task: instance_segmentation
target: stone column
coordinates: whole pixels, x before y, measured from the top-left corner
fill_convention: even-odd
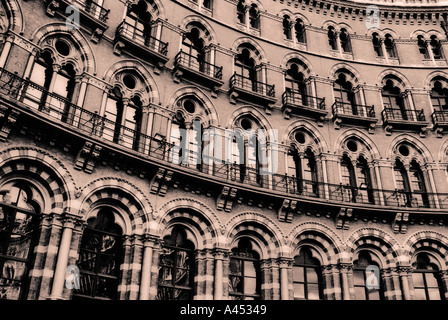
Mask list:
[[[32,68],[35,62],[36,56],[38,52],[39,51],[35,48],[34,48],[31,53],[28,59],[22,78],[27,79],[30,77]]]
[[[442,270],[444,271],[440,271],[439,274],[442,284],[442,299],[448,300],[448,270]]]
[[[128,280],[127,291],[129,294],[129,300],[136,300],[139,295],[141,272],[142,263],[143,245],[143,236],[139,235],[133,235],[131,239],[132,243],[132,262],[130,265],[130,279]]]
[[[66,269],[68,265],[69,253],[71,245],[73,231],[76,222],[79,217],[68,213],[64,213],[62,221],[63,225],[62,236],[58,252],[56,267],[54,275],[52,287],[52,291],[50,299],[55,300],[63,299],[62,295],[64,287],[65,279],[65,275]]]
[[[292,269],[293,259],[289,258],[279,258],[278,260],[280,268],[280,299],[283,300],[291,300],[290,294],[289,293],[290,283],[292,282],[292,278],[289,278],[288,275],[290,273],[289,270]]]
[[[35,255],[34,264],[30,272],[30,283],[27,298],[29,300],[37,300],[39,297],[41,291],[40,288],[43,276],[43,271],[45,267],[45,263],[47,255],[47,245],[50,239],[52,229],[53,221],[53,215],[44,213],[39,216],[40,221],[39,225],[38,238],[37,243],[34,249]]]
[[[124,237],[123,246],[123,262],[121,266],[120,267],[119,279],[121,279],[120,285],[118,287],[118,291],[119,299],[122,300],[126,300],[127,298],[127,284],[126,286],[129,276],[130,278],[129,272],[131,260],[132,251],[131,248],[131,240],[130,236],[126,236]]]
[[[339,277],[337,273],[337,268],[333,265],[325,265],[327,266],[322,266],[321,270],[321,274],[323,281],[322,286],[323,284],[323,298],[326,300],[341,300],[341,295],[339,283]]]
[[[411,268],[409,267],[399,267],[397,269],[401,283],[403,291],[403,299],[406,300],[411,300],[411,290],[409,284],[409,273],[411,272]]]
[[[224,294],[223,296],[224,276],[224,260],[229,258],[229,251],[225,249],[220,249],[216,248],[212,253],[214,257],[215,262],[214,275],[214,300],[223,300]]]
[[[395,268],[391,268],[389,269],[385,269],[382,273],[382,277],[384,278],[385,288],[383,289],[384,295],[387,300],[402,300],[402,295],[400,283],[400,280],[398,276],[397,269]]]
[[[348,274],[352,267],[349,263],[339,264],[339,269],[341,274],[342,290],[342,299],[345,300],[351,300],[349,282]]]
[[[149,300],[150,291],[151,283],[151,273],[153,257],[153,253],[154,239],[149,235],[145,235],[143,239],[144,250],[143,251],[143,258],[141,275],[140,288],[140,293],[139,300]]]
[[[7,56],[8,58],[11,49],[13,40],[14,40],[14,36],[12,35],[8,35],[6,38],[5,43],[3,47],[2,51],[0,55],[0,68],[4,68],[6,64]]]

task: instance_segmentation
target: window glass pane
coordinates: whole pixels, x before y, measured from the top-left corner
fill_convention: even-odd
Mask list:
[[[362,270],[354,270],[353,272],[354,280],[354,284],[357,285],[361,286],[365,286],[365,282],[364,273],[366,273]]]
[[[230,276],[229,279],[230,282],[229,283],[230,288],[229,289],[230,292],[238,292],[242,293],[243,291],[243,284],[242,277],[240,277]]]
[[[402,176],[401,172],[397,167],[394,171],[396,184],[398,189],[402,190],[405,189],[403,176]]]
[[[294,283],[294,298],[297,299],[305,299],[305,289],[304,284]]]
[[[102,255],[104,254],[100,255],[98,270],[99,273],[110,275],[115,275],[117,270],[116,270],[118,266],[116,264],[116,258],[115,256],[107,255]]]
[[[293,278],[295,282],[303,282],[304,280],[304,269],[305,268],[301,267],[294,266],[293,269]]]
[[[17,300],[20,298],[22,280],[23,280],[26,269],[25,263],[11,260],[4,261],[4,264],[2,270],[0,270],[0,299]]]
[[[176,269],[176,274],[175,281],[174,285],[178,286],[189,287],[190,285],[190,272],[187,270],[180,269]]]
[[[96,254],[91,252],[86,252],[88,251],[81,250],[79,257],[79,261],[78,264],[81,270],[90,271],[95,271]]]
[[[412,275],[414,287],[424,287],[423,276],[423,274],[418,272],[413,272]]]
[[[56,74],[56,78],[54,84],[53,92],[64,97],[67,97],[67,90],[69,79],[66,77],[62,75],[58,74]]]
[[[318,275],[315,269],[311,268],[307,268],[307,282],[310,283],[317,283],[318,281]]]
[[[242,275],[242,272],[241,261],[236,259],[230,259],[229,270],[230,268],[230,274],[233,275]]]
[[[115,298],[116,293],[117,279],[98,277],[97,280],[97,286],[95,292],[95,296],[108,298],[113,299]]]
[[[371,290],[368,290],[369,300],[380,300],[380,294],[379,290],[375,289]]]
[[[350,185],[350,175],[349,170],[347,166],[348,165],[343,164],[341,165],[342,177],[342,183],[345,185]]]
[[[431,288],[433,289],[428,289],[429,300],[441,300],[440,294],[440,290],[437,288]]]
[[[426,300],[426,298],[425,289],[415,289],[415,294],[416,300]]]
[[[247,276],[255,277],[256,275],[256,271],[255,266],[253,261],[245,261],[244,264],[244,275]]]
[[[190,295],[190,291],[188,290],[183,290],[175,289],[174,291],[174,295],[172,299],[170,300],[189,300],[191,298]]]
[[[438,287],[438,283],[435,274],[431,273],[425,273],[426,281],[428,287]]]
[[[30,81],[39,85],[43,86],[45,81],[45,71],[47,69],[43,66],[37,63],[35,63],[30,77]]]
[[[256,278],[245,278],[244,283],[244,293],[249,294],[253,294],[257,293],[256,286]]]
[[[313,300],[318,300],[319,298],[319,288],[318,284],[308,284],[308,299]]]
[[[170,285],[172,282],[172,268],[168,267],[159,267],[159,272],[158,281],[159,285]]]
[[[365,287],[355,287],[355,294],[356,300],[366,300],[365,291]]]

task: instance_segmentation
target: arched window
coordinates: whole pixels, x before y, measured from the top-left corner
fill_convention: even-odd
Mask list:
[[[364,157],[360,156],[358,160],[355,168],[357,180],[358,192],[357,196],[360,198],[360,201],[365,202],[374,203],[374,197],[372,187],[372,181],[369,167],[367,161]]]
[[[319,260],[313,257],[310,249],[306,247],[300,248],[300,254],[294,257],[293,270],[294,300],[317,300],[322,299],[323,295],[322,285],[321,268]]]
[[[229,160],[229,171],[231,179],[253,185],[259,186],[263,184],[263,176],[261,175],[261,171],[266,168],[266,150],[263,132],[259,129],[262,129],[257,120],[249,115],[236,119],[235,124],[236,130],[228,135],[226,137],[229,149],[231,152]]]
[[[294,26],[297,42],[302,43],[306,43],[306,35],[305,26],[304,22],[300,19],[296,19],[296,22]]]
[[[37,239],[36,234],[38,219],[37,215],[40,214],[41,209],[40,204],[43,204],[43,199],[39,192],[25,183],[17,182],[2,187],[0,194],[3,195],[3,199],[0,203],[0,300],[4,299],[13,300],[26,299],[29,285],[29,272],[31,268],[32,256]]]
[[[409,172],[410,176],[410,184],[412,189],[413,195],[413,201],[417,200],[417,206],[422,207],[429,207],[429,202],[426,188],[425,183],[424,176],[419,164],[415,160],[411,161]]]
[[[448,82],[445,80],[436,80],[430,93],[431,100],[434,111],[448,111],[448,88],[447,86]]]
[[[292,39],[291,26],[291,20],[289,16],[288,15],[284,15],[283,18],[282,27],[283,25],[283,33],[286,39]]]
[[[246,18],[246,7],[244,3],[244,0],[240,0],[238,3],[237,8],[237,18],[240,23],[245,24]]]
[[[249,88],[253,91],[257,92],[258,87],[257,84],[257,72],[255,67],[255,61],[251,55],[251,53],[249,49],[244,48],[239,55],[238,53],[235,60],[235,73],[241,76],[242,81],[241,85],[245,88]]]
[[[170,142],[173,146],[171,152],[170,159],[173,163],[188,166],[192,168],[196,167],[200,171],[203,169],[203,163],[202,152],[207,144],[206,143],[203,138],[204,130],[202,121],[198,116],[205,111],[200,102],[192,96],[188,96],[178,100],[176,104],[179,108],[171,122],[171,129]]]
[[[71,63],[66,63],[60,67],[53,67],[54,59],[49,51],[44,51],[36,57],[30,77],[30,81],[35,84],[41,87],[29,86],[26,91],[26,97],[23,97],[27,104],[39,110],[48,112],[51,115],[64,121],[67,121],[70,110],[70,103],[73,99],[75,86],[75,77],[76,73],[74,67]],[[55,43],[63,42],[61,39]],[[58,98],[55,98],[54,94],[58,95]],[[48,92],[51,92],[50,97]]]
[[[257,5],[256,4],[252,4],[250,7],[249,12],[249,23],[251,28],[255,29],[259,29],[260,27],[260,23],[259,10]]]
[[[343,52],[347,53],[352,52],[350,40],[350,36],[346,29],[344,28],[343,27],[340,31],[339,40],[340,38],[341,47]]]
[[[116,87],[110,92],[106,102],[105,114],[106,120],[103,130],[103,137],[109,140],[139,151],[141,131],[142,107],[142,102],[139,96],[135,96],[130,99],[125,99],[120,88]],[[136,80],[134,76],[130,74],[128,74],[123,77],[125,84],[132,81],[132,83],[127,84],[135,87]]]
[[[246,172],[245,154],[244,139],[243,135],[239,132],[237,132],[229,138],[232,139],[229,141],[230,145],[231,154],[230,155],[230,169],[229,171],[230,179],[236,181],[243,182],[245,178]]]
[[[298,64],[294,63],[290,63],[290,67],[286,72],[285,77],[285,81],[286,91],[290,92],[295,102],[296,102],[304,106],[308,106],[307,85],[306,87],[304,76],[300,70]]]
[[[238,241],[238,246],[232,249],[231,252],[229,268],[229,295],[232,300],[259,300],[261,297],[261,279],[260,258],[258,253],[253,250],[253,245],[252,241],[246,238],[244,238]]]
[[[129,6],[125,20],[130,32],[134,34],[133,39],[138,42],[143,42],[142,44],[146,46],[151,46],[151,34],[152,30],[151,26],[151,22],[153,18],[150,12],[153,8],[149,8],[148,3],[143,0],[139,0],[138,2],[133,4]],[[155,6],[154,3],[149,5]]]
[[[443,59],[443,53],[441,43],[438,39],[436,35],[433,35],[429,38],[431,39],[429,44],[433,53],[433,55],[434,59],[438,60]]]
[[[329,26],[327,36],[328,36],[329,44],[332,50],[338,50],[337,35],[337,33],[334,27],[333,26]]]
[[[183,38],[181,50],[186,56],[188,66],[203,72],[206,71],[204,68],[205,55],[204,50],[204,41],[200,38],[200,34],[198,28],[192,28],[190,32],[186,34]],[[185,61],[182,62],[185,63]]]
[[[157,296],[157,300],[192,300],[195,293],[193,289],[195,272],[194,251],[194,245],[187,237],[186,231],[181,227],[175,227],[172,231],[171,235],[164,237],[163,242],[163,246],[159,258],[158,289]]]
[[[289,160],[289,165],[292,166],[289,171],[290,175],[295,177],[296,183],[295,189],[298,194],[303,194],[309,196],[318,196],[319,194],[318,176],[317,171],[317,165],[314,153],[308,148],[303,154],[299,155],[298,151],[294,148],[289,150],[288,154]]]
[[[212,9],[212,0],[203,0],[202,6],[208,9]]]
[[[122,229],[115,221],[115,216],[112,210],[108,208],[101,208],[95,218],[88,219],[87,223],[87,227],[84,231],[81,241],[78,264],[80,271],[80,289],[74,292],[74,299],[117,299],[118,285],[118,278],[123,257],[123,248]]]
[[[395,43],[393,37],[389,34],[387,34],[386,33],[384,42],[385,48],[389,58],[397,58],[397,53]]]
[[[68,63],[63,66],[60,71],[56,76],[56,79],[54,89],[54,93],[55,93],[65,98],[71,103],[74,95],[75,83],[75,77],[76,73],[72,64]],[[63,115],[61,120],[65,122],[68,120],[68,115],[72,112],[70,103],[64,103],[64,110],[61,110]]]
[[[37,55],[30,77],[30,81],[34,83],[43,87],[44,89],[49,90],[53,75],[53,64],[54,62],[50,52],[44,51]],[[45,104],[44,93],[40,92],[35,89],[31,92],[30,93],[30,88],[27,92],[29,92],[30,96],[34,96],[42,98],[38,103],[40,104],[43,102]]]
[[[425,184],[423,173],[419,165],[415,160],[411,161],[409,168],[409,176],[407,171],[402,162],[397,159],[394,166],[395,180],[397,189],[404,197],[402,204],[410,207],[412,206],[429,207],[428,197]]]
[[[373,33],[372,36],[372,42],[373,48],[375,52],[377,57],[382,57],[383,55],[382,44],[382,40],[378,34],[379,33]]]
[[[358,259],[354,261],[353,272],[354,284],[356,300],[379,300],[383,299],[383,288],[381,276],[376,274],[373,269],[369,270],[368,266],[374,266],[378,268],[378,272],[380,269],[377,263],[372,260],[371,254],[367,251],[361,251],[358,255]],[[373,281],[375,285],[367,286],[368,280],[371,285]]]
[[[396,186],[397,190],[405,194],[404,201],[400,204],[410,206],[410,202],[411,198],[409,194],[410,193],[410,189],[409,180],[407,174],[407,172],[402,162],[397,159],[394,166],[394,174]]]
[[[390,110],[393,114],[395,119],[408,120],[415,120],[412,118],[412,114],[408,114],[407,109],[406,111],[404,100],[401,93],[401,89],[395,84],[393,80],[388,79],[382,89],[382,96],[383,104],[385,108]],[[411,115],[411,117],[408,116]]]
[[[341,162],[341,166],[342,184],[344,188],[343,193],[343,201],[356,202],[357,188],[357,183],[355,174],[355,170],[351,160],[347,155],[344,155]]]
[[[413,270],[412,274],[412,278],[414,286],[414,290],[416,295],[416,300],[444,300],[444,294],[442,290],[443,286],[440,278],[438,265],[433,257],[425,252],[421,252],[414,258],[414,262],[412,264]]]
[[[178,112],[172,121],[171,126],[171,134],[170,141],[173,146],[171,152],[170,161],[176,164],[186,164],[187,162],[186,152],[188,143],[187,130],[185,123],[185,120],[181,113]]]
[[[418,41],[417,42],[419,50],[419,51],[422,55],[424,59],[430,59],[429,53],[428,50],[428,44],[426,40],[425,41],[424,36],[420,35],[418,36],[417,37]]]
[[[357,115],[360,113],[357,111],[363,111],[358,109],[355,99],[355,95],[353,91],[353,86],[351,82],[347,81],[347,76],[342,73],[340,73],[337,80],[334,82],[333,91],[334,89],[335,100],[338,104],[342,105],[342,108],[347,111],[348,114]]]

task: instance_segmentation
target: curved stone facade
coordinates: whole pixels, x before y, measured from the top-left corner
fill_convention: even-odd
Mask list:
[[[105,1],[60,0],[34,1],[3,0],[0,21],[0,196],[0,299],[112,299],[131,300],[178,299],[245,299],[282,300],[303,299],[348,300],[359,299],[410,300],[447,298],[448,200],[448,87],[446,2],[391,1],[175,0]],[[79,286],[67,288],[65,268],[74,264],[80,269]],[[379,288],[366,288],[367,267],[376,266]]]

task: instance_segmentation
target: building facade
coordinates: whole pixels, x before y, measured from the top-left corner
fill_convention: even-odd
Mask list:
[[[447,1],[235,0],[2,0],[0,14],[0,299],[241,300],[281,300],[304,299],[341,300],[438,300],[448,298],[448,130]],[[379,285],[373,289],[365,285],[371,270]]]

